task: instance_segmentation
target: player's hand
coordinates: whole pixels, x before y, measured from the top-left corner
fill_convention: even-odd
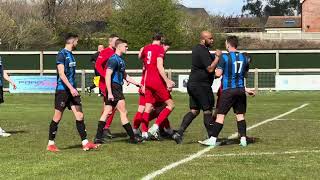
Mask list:
[[[175,86],[175,82],[173,82],[173,81],[169,79],[170,80],[167,80],[166,84],[168,89],[173,88]]]
[[[108,100],[110,101],[114,101],[114,97],[112,93],[108,93]]]
[[[12,85],[14,90],[18,89],[17,88],[16,84],[14,83],[10,84]]]
[[[79,95],[78,91],[74,88],[73,87],[70,91],[73,97],[79,96]]]
[[[142,93],[145,94],[145,86],[142,85],[140,88]]]
[[[249,95],[254,97],[256,94],[255,90],[251,88],[245,88],[245,92]]]
[[[218,49],[217,49],[215,53],[216,56],[221,57],[222,53],[222,51]]]

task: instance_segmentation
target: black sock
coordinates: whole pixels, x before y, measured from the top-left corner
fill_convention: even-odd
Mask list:
[[[242,137],[246,137],[246,121],[244,120],[240,120],[242,121],[237,121],[238,132],[241,138]]]
[[[79,121],[78,119],[76,122],[76,126],[82,141],[86,139],[87,139],[86,126],[85,128],[84,120]]]
[[[208,138],[209,137],[213,136],[213,130],[214,132],[213,127],[215,121],[213,121],[212,116],[212,114],[210,113],[204,113],[203,117],[204,119],[204,124],[206,128],[208,134]]]
[[[211,136],[210,137],[212,136],[217,138],[219,135],[219,134],[221,131],[223,127],[223,124],[217,123],[219,122],[214,122]]]
[[[132,127],[130,123],[126,123],[128,124],[123,125],[123,129],[124,128],[131,139],[134,138],[134,133]]]
[[[49,126],[49,140],[53,140],[52,141],[55,139],[58,128],[59,121],[58,123],[52,120]]]
[[[102,139],[103,137],[103,131],[106,124],[106,122],[104,121],[98,121],[98,126],[96,135],[96,139]]]
[[[180,135],[183,135],[184,132],[195,118],[198,116],[196,114],[195,116],[192,112],[188,112],[184,117],[179,129],[178,132]]]

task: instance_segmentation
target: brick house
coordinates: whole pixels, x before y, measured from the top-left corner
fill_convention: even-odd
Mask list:
[[[320,32],[320,0],[300,0],[300,2],[302,5],[302,31],[305,32]]]
[[[265,31],[268,33],[300,33],[301,31],[301,17],[299,16],[269,16],[269,17],[265,25]]]

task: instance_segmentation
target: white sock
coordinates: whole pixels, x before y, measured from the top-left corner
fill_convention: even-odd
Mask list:
[[[148,138],[148,133],[146,132],[142,132],[142,137],[144,138]]]
[[[240,141],[246,141],[246,137],[241,137]]]
[[[133,127],[133,131],[135,135],[136,135],[140,134],[138,129],[134,129]]]
[[[209,139],[209,140],[214,142],[215,144],[217,140],[217,138],[212,136],[211,136]]]
[[[48,145],[54,145],[56,143],[52,140],[49,140],[48,143]]]
[[[150,129],[156,130],[155,131],[159,129],[159,126],[156,124],[154,124]]]
[[[82,144],[83,146],[87,144],[88,142],[88,140],[86,139],[82,141]]]

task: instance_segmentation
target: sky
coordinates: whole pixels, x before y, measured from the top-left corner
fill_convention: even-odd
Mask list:
[[[212,14],[227,15],[240,15],[243,4],[243,0],[180,0],[182,4],[188,7],[204,8],[206,9],[208,13]]]

